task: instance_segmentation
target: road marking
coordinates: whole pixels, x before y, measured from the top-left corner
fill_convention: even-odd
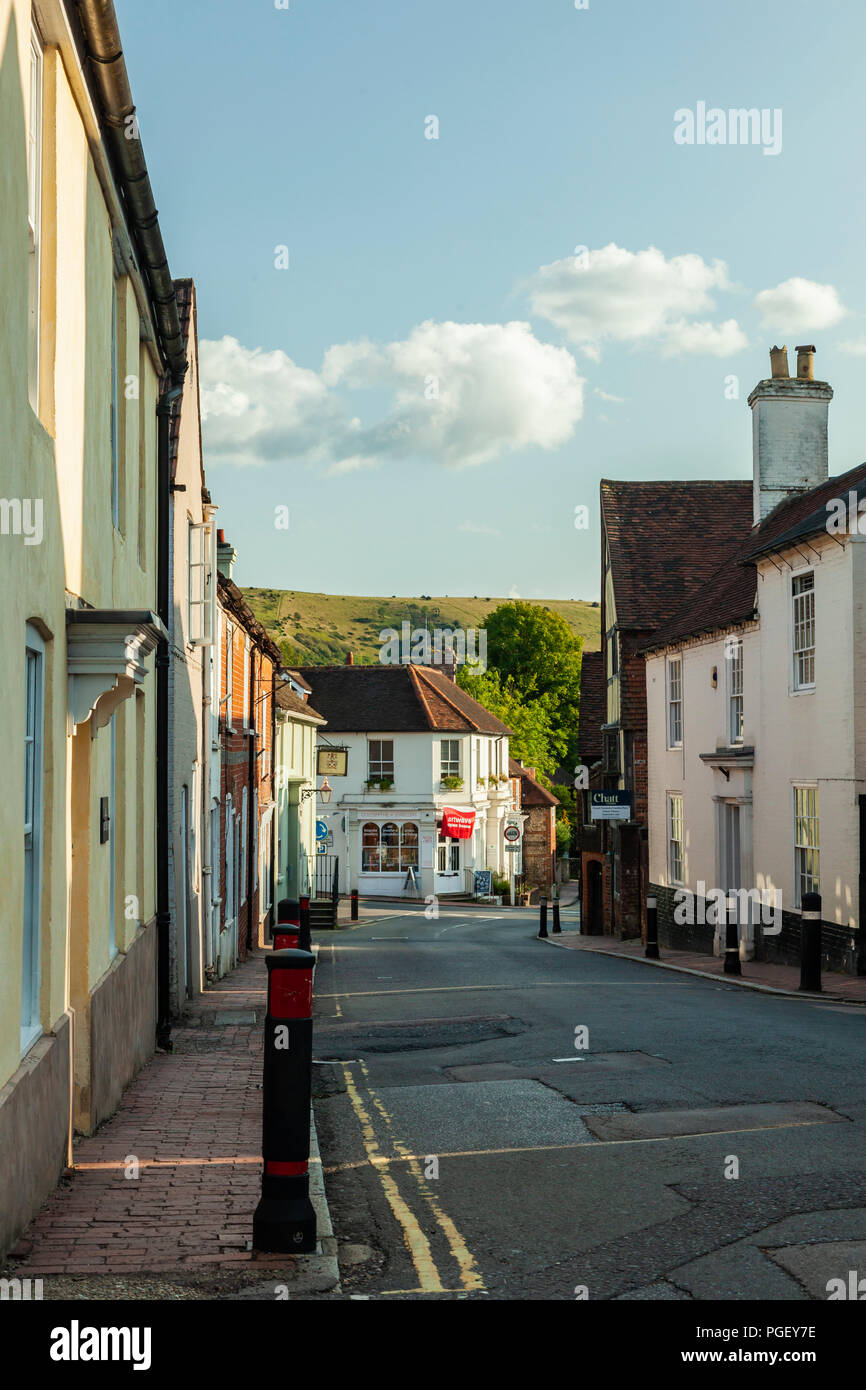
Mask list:
[[[550,1060],[555,1063],[559,1063],[582,1062],[586,1060],[585,1058],[578,1056],[570,1056],[568,1057],[556,1057]]]
[[[618,988],[628,986],[645,987],[643,981],[595,981],[571,980],[565,978],[556,981],[515,984],[487,984],[433,987],[417,987],[387,991],[348,991],[316,995],[320,999],[341,999],[372,996],[383,996],[435,992],[457,992],[491,990],[522,993],[528,989],[551,987],[559,988],[596,987],[603,985],[611,985]]]
[[[474,1260],[457,1228],[440,1206],[421,1169],[418,1158],[410,1155],[404,1145],[392,1134],[391,1141],[400,1156],[406,1160],[423,1196],[445,1236],[452,1255],[460,1270],[462,1287],[466,1290],[483,1290],[483,1283]],[[362,1060],[360,1064],[364,1074],[370,1098],[390,1130],[392,1118],[376,1093],[370,1086],[369,1070]]]
[[[667,1143],[710,1137],[714,1138],[740,1134],[755,1134],[794,1128],[813,1127],[828,1122],[816,1119],[785,1124],[712,1131],[679,1135],[657,1136],[630,1139],[581,1141],[568,1144],[558,1144],[443,1152],[437,1155],[439,1159],[506,1156],[515,1154],[570,1151],[578,1149],[587,1149],[599,1152],[622,1146],[646,1144]],[[323,1173],[335,1173],[365,1166],[362,1162],[354,1161],[323,1168]],[[407,1162],[412,1158],[420,1161],[427,1156],[412,1155],[405,1157],[374,1160],[370,1162],[400,1163]]]
[[[403,1199],[393,1177],[388,1172],[380,1171],[379,1175],[385,1196],[397,1221],[402,1228],[405,1242],[418,1276],[419,1284],[426,1292],[445,1292],[440,1276],[434,1261],[430,1245],[415,1216]],[[380,1153],[372,1123],[364,1105],[348,1066],[344,1064],[344,1077],[348,1095],[360,1125],[365,1149],[370,1163],[375,1167],[387,1166],[391,1160]]]

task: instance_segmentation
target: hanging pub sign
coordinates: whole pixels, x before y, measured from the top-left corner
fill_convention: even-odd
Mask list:
[[[465,839],[471,838],[475,821],[475,810],[459,810],[448,807],[443,807],[441,832],[442,838]]]
[[[619,790],[613,791],[602,790],[598,791],[590,791],[590,820],[630,820],[632,816],[632,795],[629,791]]]
[[[348,749],[322,746],[317,748],[317,776],[333,776],[342,777],[347,776]]]

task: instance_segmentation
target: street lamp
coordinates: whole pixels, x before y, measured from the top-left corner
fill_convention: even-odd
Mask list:
[[[332,790],[326,776],[319,789],[314,786],[306,788],[301,791],[301,800],[302,802],[312,796],[315,796],[318,789],[318,794],[323,803],[326,804],[330,802],[332,794]]]

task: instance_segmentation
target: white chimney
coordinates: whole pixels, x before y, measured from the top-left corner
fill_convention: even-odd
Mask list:
[[[813,380],[814,345],[798,346],[797,377],[788,376],[787,349],[774,347],[771,351],[771,378],[760,381],[747,399],[752,411],[753,436],[753,514],[755,525],[781,502],[796,494],[810,490],[828,478],[828,408],[834,392],[828,382]]]

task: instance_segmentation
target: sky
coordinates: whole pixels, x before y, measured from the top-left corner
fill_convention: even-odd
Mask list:
[[[841,473],[866,458],[861,406],[866,365],[862,57],[866,44],[866,7],[861,0],[579,0],[353,0],[115,0],[122,40],[171,271],[197,283],[206,473],[221,525],[239,553],[234,577],[243,585],[354,594],[599,598],[598,479],[744,478],[751,476],[750,388],[769,373],[769,348],[816,345],[815,377],[831,381],[830,473]],[[760,113],[754,124],[729,118],[740,107]]]

